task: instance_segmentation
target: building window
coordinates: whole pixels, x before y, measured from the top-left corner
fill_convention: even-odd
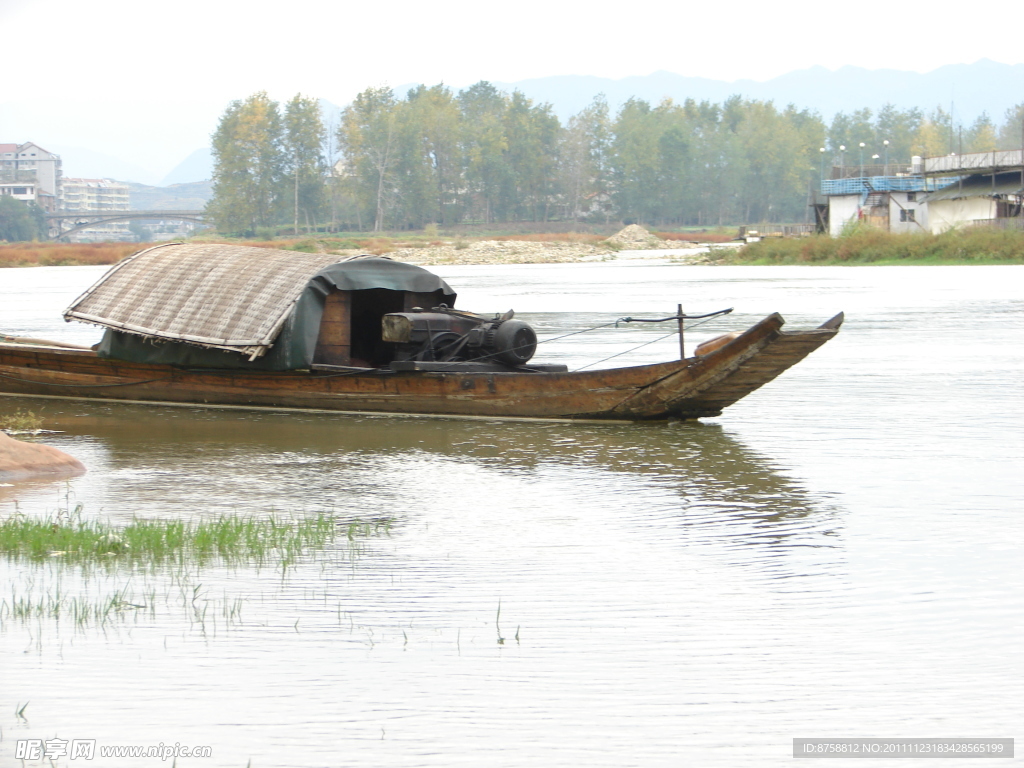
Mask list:
[[[908,192],[907,195],[907,201],[910,202],[916,202],[917,198],[916,196],[916,192]]]
[[[915,209],[901,209],[900,214],[900,222],[915,222]]]
[[[24,195],[29,194],[28,188],[24,187],[13,187],[13,194],[18,195]]]

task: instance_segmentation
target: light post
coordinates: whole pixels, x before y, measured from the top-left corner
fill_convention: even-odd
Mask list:
[[[860,177],[863,178],[864,176],[863,152],[866,145],[865,142],[860,142],[859,147],[860,174]]]
[[[884,153],[885,157],[884,159],[885,165],[885,175],[888,176],[888,158],[889,140],[883,140],[884,149]]]
[[[840,155],[841,178],[845,178],[845,153],[846,148],[844,144],[839,146]]]
[[[823,182],[824,180],[824,154],[827,150],[823,147],[819,148],[820,160],[820,181]]]

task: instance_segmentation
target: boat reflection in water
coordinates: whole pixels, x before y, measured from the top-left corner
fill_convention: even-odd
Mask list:
[[[832,546],[839,522],[831,499],[811,496],[764,457],[746,447],[718,425],[687,422],[622,425],[535,423],[262,412],[48,401],[47,426],[65,432],[56,443],[83,459],[91,473],[71,483],[76,497],[88,501],[88,513],[102,511],[116,518],[217,516],[242,511],[286,514],[330,510],[345,518],[392,520],[395,534],[440,516],[460,518],[463,535],[491,515],[526,521],[534,517],[567,514],[583,525],[614,521],[615,526],[661,529],[683,546],[699,544],[723,550],[754,546],[762,553],[736,554],[736,559],[766,558],[764,565],[789,548]],[[52,507],[57,491],[40,488],[21,491],[21,509]],[[16,407],[38,408],[41,401],[12,399]]]

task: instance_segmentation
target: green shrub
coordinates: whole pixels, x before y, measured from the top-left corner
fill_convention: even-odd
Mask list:
[[[767,238],[739,249],[727,262],[737,264],[856,264],[879,263],[1024,263],[1024,232],[1015,230],[999,230],[973,227],[960,230],[951,230],[939,235],[922,232],[910,233],[889,233],[861,222],[845,227],[842,234],[835,238],[824,235],[802,238]]]
[[[0,414],[0,429],[14,431],[33,431],[41,429],[43,424],[42,418],[31,411],[24,412],[19,409],[12,414]]]

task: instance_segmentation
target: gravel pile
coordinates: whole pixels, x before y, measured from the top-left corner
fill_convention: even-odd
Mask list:
[[[679,245],[671,244],[652,234],[644,228],[636,224],[627,226],[614,235],[608,238],[605,242],[623,249],[632,250],[646,250],[665,249],[677,247],[685,247],[685,245]]]

